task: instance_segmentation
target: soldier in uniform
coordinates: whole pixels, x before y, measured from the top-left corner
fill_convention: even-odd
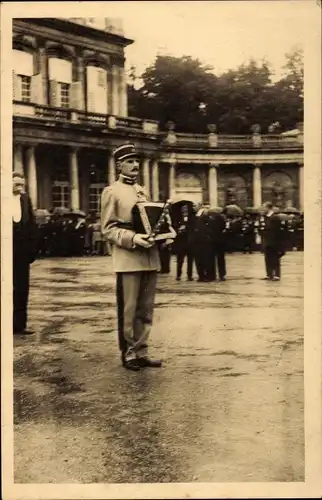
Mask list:
[[[120,175],[117,181],[103,190],[101,202],[101,229],[103,238],[112,244],[112,257],[117,279],[117,301],[119,345],[121,352],[122,365],[127,369],[137,371],[144,367],[160,367],[163,363],[159,360],[151,360],[148,355],[148,342],[152,323],[157,277],[157,273],[160,269],[160,262],[157,245],[153,241],[149,241],[147,235],[136,233],[133,228],[132,221],[132,208],[139,201],[147,200],[147,194],[144,188],[137,184],[136,180],[139,173],[139,163],[134,145],[126,144],[121,146],[114,151],[114,156]]]

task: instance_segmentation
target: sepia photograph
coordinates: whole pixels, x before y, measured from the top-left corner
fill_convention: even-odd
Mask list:
[[[2,411],[6,413],[2,430],[4,466],[14,487],[4,498],[58,498],[58,485],[60,498],[146,498],[285,496],[288,490],[302,497],[309,484],[321,493],[320,393],[321,215],[321,125],[318,96],[320,65],[316,21],[322,10],[316,1],[212,1],[52,2],[3,3],[8,22],[2,24],[3,85],[1,197],[2,344],[4,348]],[[114,490],[88,489],[109,484]],[[262,485],[252,494],[253,483]]]

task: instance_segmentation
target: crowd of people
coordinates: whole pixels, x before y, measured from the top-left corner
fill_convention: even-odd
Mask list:
[[[198,206],[187,200],[182,200],[172,203],[170,210],[170,223],[175,231],[163,243],[158,243],[156,230],[149,234],[136,230],[131,209],[140,202],[147,203],[146,191],[137,182],[139,162],[135,146],[127,143],[116,149],[113,156],[121,176],[111,185],[105,188],[102,194],[100,218],[88,218],[81,211],[55,210],[51,213],[44,211],[33,211],[30,198],[25,191],[25,180],[22,174],[13,172],[13,333],[17,335],[27,335],[35,333],[27,328],[30,266],[37,257],[94,254],[112,254],[113,266],[116,276],[116,286],[119,347],[123,366],[135,372],[147,367],[162,367],[162,360],[149,358],[148,341],[152,324],[157,278],[157,272],[169,273],[172,254],[176,255],[176,279],[181,280],[185,259],[187,262],[187,280],[193,280],[193,267],[195,262],[199,281],[225,280],[227,274],[225,254],[234,251],[251,252],[262,249],[267,274],[262,278],[278,282],[281,278],[280,260],[287,250],[295,248],[303,250],[304,216],[295,210],[278,210],[269,202],[264,204],[262,210],[242,210],[236,205],[227,205],[224,209]]]
[[[50,211],[44,210],[35,210],[38,238],[37,237],[38,246],[37,253],[38,257],[72,256],[95,255],[110,255],[110,246],[102,239],[100,218],[98,214],[91,214],[87,216],[83,211],[71,211],[67,209],[61,208]]]
[[[211,208],[199,208],[199,215],[196,219],[197,224],[192,228],[192,209],[196,216],[198,211],[190,201],[184,206],[189,206],[189,223],[186,228],[184,222],[177,225],[176,230],[178,235],[174,243],[169,250],[170,254],[178,255],[179,269],[182,269],[183,259],[186,254],[189,270],[187,276],[191,276],[192,260],[194,260],[197,267],[202,268],[199,255],[209,252],[212,240],[220,235],[221,244],[217,240],[217,249],[221,245],[222,250],[229,253],[236,252],[251,253],[261,250],[261,234],[265,225],[265,218],[262,213],[250,209],[236,214],[223,211],[221,215],[225,222],[222,232],[214,225],[218,218]],[[43,210],[35,210],[38,238],[37,257],[59,256],[110,255],[111,251],[110,245],[102,237],[100,216],[94,213],[86,216],[84,212],[78,211],[73,212],[66,209],[57,209],[50,212]],[[281,215],[281,230],[286,250],[303,250],[304,218],[302,213],[287,213]],[[166,262],[163,266],[163,272],[167,272]],[[219,252],[219,262],[223,252]],[[198,252],[194,249],[198,245]],[[204,215],[200,216],[202,210]]]
[[[171,254],[176,254],[176,279],[181,281],[183,265],[186,260],[186,271],[188,280],[193,280],[193,267],[195,263],[199,281],[213,281],[217,279],[224,281],[227,273],[226,266],[225,254],[234,252],[251,253],[258,251],[265,252],[265,242],[267,238],[270,223],[267,214],[274,215],[273,219],[276,223],[274,230],[274,245],[278,247],[281,254],[291,250],[303,250],[304,244],[304,216],[300,213],[278,210],[270,204],[265,204],[261,210],[242,211],[236,205],[229,205],[222,210],[217,208],[216,209],[195,207],[191,202],[183,201],[177,204],[181,207],[181,213],[174,224],[177,235],[172,247],[160,251],[161,259],[161,273],[170,273]]]

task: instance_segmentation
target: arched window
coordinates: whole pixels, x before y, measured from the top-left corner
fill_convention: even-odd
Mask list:
[[[271,172],[263,178],[263,201],[270,201],[276,206],[283,208],[287,206],[296,206],[296,195],[294,183],[291,176],[287,173],[282,171],[274,171]]]
[[[32,78],[34,74],[34,67],[33,54],[29,52],[23,50],[13,49],[13,99],[18,101],[29,102],[31,101],[31,86]]]

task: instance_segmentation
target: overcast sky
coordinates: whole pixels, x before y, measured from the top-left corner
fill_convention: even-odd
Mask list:
[[[284,60],[284,54],[303,42],[308,25],[305,21],[306,2],[281,1],[277,0],[265,1],[219,1],[210,0],[206,1],[156,1],[142,2],[138,1],[124,2],[111,1],[105,4],[106,17],[122,17],[125,35],[135,40],[134,44],[126,49],[127,66],[136,65],[139,74],[154,61],[157,54],[167,54],[175,56],[189,55],[198,58],[203,62],[212,65],[217,73],[236,67],[251,58],[259,60],[265,58],[272,64],[276,77],[280,77]]]

